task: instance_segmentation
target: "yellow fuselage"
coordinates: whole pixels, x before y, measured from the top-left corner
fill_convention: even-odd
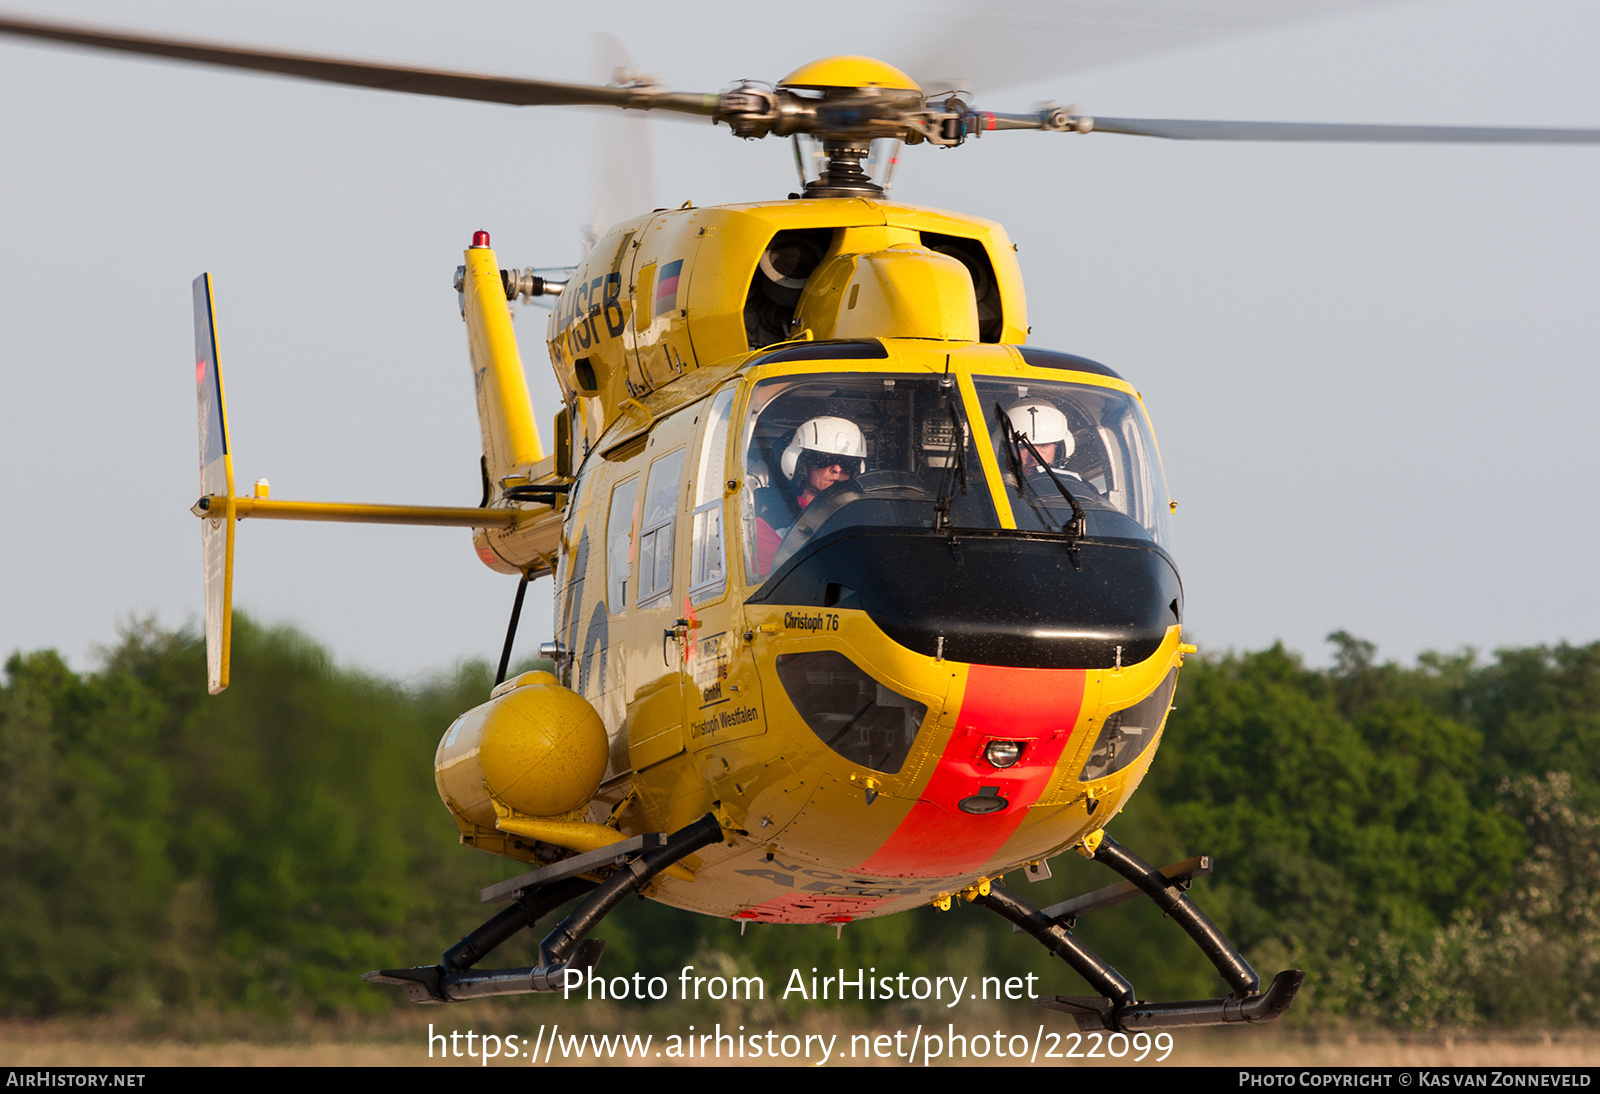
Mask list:
[[[496,569],[554,573],[559,680],[599,712],[610,751],[594,799],[551,824],[614,825],[623,835],[674,830],[713,811],[727,838],[656,882],[652,897],[706,914],[784,922],[837,922],[930,903],[1076,845],[1114,817],[1149,768],[1182,656],[1178,577],[1159,540],[1070,538],[1050,519],[1019,510],[1064,502],[1020,487],[994,423],[998,393],[1067,392],[1084,404],[1130,406],[1139,420],[1100,426],[1107,454],[1125,442],[1147,462],[1140,513],[1109,454],[1094,487],[1063,470],[1059,481],[1157,527],[1146,510],[1167,505],[1138,393],[1108,370],[1072,358],[1025,360],[1026,310],[1013,251],[997,224],[882,203],[843,199],[676,211],[625,223],[603,237],[571,280],[551,320],[551,357],[568,398],[565,453],[544,459],[535,439],[491,468],[493,483],[550,481],[553,461],[570,457],[571,497],[511,528],[478,531],[479,556]],[[872,392],[937,391],[970,456],[891,436],[888,419],[867,421],[873,469],[897,459],[899,527],[818,528],[815,541],[760,559],[754,495],[789,478],[759,458],[785,404],[823,406],[822,383],[836,382],[849,408]],[[518,824],[502,805],[497,826],[457,814],[465,843],[535,862],[539,820]],[[487,453],[495,453],[494,377],[509,370],[473,336]],[[782,282],[759,267],[776,237],[813,248],[799,275]],[[470,330],[475,290],[493,311],[492,253],[469,253],[464,296]],[[983,527],[961,528],[934,511],[958,495],[987,498]],[[866,714],[889,726],[890,760],[851,747]],[[788,340],[751,349],[759,323],[787,322]],[[853,718],[826,708],[853,686],[866,700]],[[1018,758],[998,767],[996,741]],[[1144,729],[1121,726],[1136,707]],[[1085,425],[1080,458],[1096,437]]]

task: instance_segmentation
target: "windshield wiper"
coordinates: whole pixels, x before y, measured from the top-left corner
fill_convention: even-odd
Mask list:
[[[1027,475],[1021,465],[1021,450],[1024,445],[1041,471],[1042,476],[1048,478],[1073,510],[1073,519],[1060,528],[1072,541],[1086,537],[1086,513],[1077,500],[1053,471],[1029,438],[1015,429],[1001,406],[997,402],[995,412],[1006,442],[1005,447],[1009,465],[1020,489],[1026,490],[1029,502],[1041,519],[1049,523],[1032,480],[1040,475]]]
[[[949,460],[936,504],[936,516],[935,527],[942,530],[949,527],[951,507],[958,482],[962,496],[966,496],[968,489],[966,465],[964,428],[953,404],[946,402],[951,426],[951,435]]]

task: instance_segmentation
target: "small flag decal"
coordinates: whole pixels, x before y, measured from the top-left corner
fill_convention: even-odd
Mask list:
[[[655,297],[654,315],[659,316],[673,310],[677,305],[679,277],[684,260],[680,259],[664,265],[660,268]]]

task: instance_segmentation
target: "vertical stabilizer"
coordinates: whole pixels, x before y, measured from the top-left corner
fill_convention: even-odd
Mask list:
[[[233,470],[227,432],[223,386],[217,349],[211,282],[209,273],[198,276],[193,283],[195,330],[195,375],[197,390],[202,519],[208,685],[211,694],[218,694],[228,686],[231,636],[231,588],[236,510]]]

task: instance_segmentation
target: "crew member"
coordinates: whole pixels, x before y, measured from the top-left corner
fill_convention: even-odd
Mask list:
[[[1082,482],[1081,476],[1066,469],[1066,463],[1075,450],[1075,444],[1067,417],[1059,408],[1049,402],[1038,399],[1024,399],[1012,405],[1006,412],[1014,432],[1030,442],[1032,446],[1018,443],[1016,454],[1024,476],[1028,477],[1048,472]],[[1002,453],[1001,467],[1010,478],[1009,462]],[[1035,459],[1034,449],[1040,457]]]
[[[791,501],[773,489],[758,493],[755,528],[758,575],[766,575],[786,535],[801,512],[823,492],[865,470],[866,447],[862,430],[854,423],[842,417],[823,416],[809,419],[799,427],[781,456],[781,466],[790,486]]]

